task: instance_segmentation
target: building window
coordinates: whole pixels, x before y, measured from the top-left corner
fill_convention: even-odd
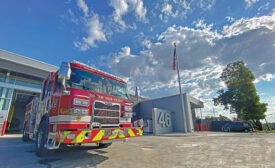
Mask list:
[[[13,89],[9,88],[0,87],[0,110],[8,110],[11,97],[12,97],[12,90]]]

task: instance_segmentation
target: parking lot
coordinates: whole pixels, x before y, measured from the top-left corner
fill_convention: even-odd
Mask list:
[[[103,149],[98,149],[94,146],[82,146],[66,147],[61,150],[56,152],[50,156],[42,158],[35,157],[34,146],[34,142],[22,143],[20,134],[7,135],[4,137],[0,137],[0,167],[29,167],[77,167],[81,168],[92,167],[167,167],[220,167],[256,167],[254,168],[264,167],[273,168],[275,164],[275,134],[253,133],[216,133],[204,132],[186,135],[182,134],[172,134],[161,136],[145,136],[138,138],[133,138],[124,143],[120,142],[112,144],[109,148]]]

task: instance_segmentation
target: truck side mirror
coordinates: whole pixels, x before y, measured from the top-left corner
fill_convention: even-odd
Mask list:
[[[70,78],[71,73],[70,64],[67,62],[62,62],[59,69],[58,76],[58,80],[62,85],[64,89],[66,88],[65,85],[65,80],[69,80]]]
[[[62,62],[59,69],[58,76],[59,79],[65,78],[67,80],[71,79],[70,78],[71,73],[70,64],[67,62]]]

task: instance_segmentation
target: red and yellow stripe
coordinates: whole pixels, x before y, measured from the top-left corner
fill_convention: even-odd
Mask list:
[[[83,143],[99,142],[100,141],[117,139],[128,138],[133,137],[142,136],[143,132],[142,128],[119,128],[115,129],[100,129],[90,130],[70,131],[59,131],[56,136],[56,140],[62,143],[68,144]],[[86,137],[85,135],[90,133],[90,137]],[[115,130],[115,133],[111,133],[114,132]]]

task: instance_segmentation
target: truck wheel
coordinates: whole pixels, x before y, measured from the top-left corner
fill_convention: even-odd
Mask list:
[[[22,141],[25,142],[29,141],[30,139],[29,140],[29,135],[26,131],[27,127],[26,129],[26,124],[28,123],[25,123],[23,128],[23,132],[22,135],[23,133],[22,137]]]
[[[247,133],[250,131],[247,129],[245,129],[244,132]]]
[[[36,149],[36,155],[40,157],[47,156],[49,152],[50,151],[46,148],[48,135],[48,124],[46,120],[44,120],[41,122],[36,135],[36,145],[35,143]]]
[[[99,143],[98,148],[105,148],[109,147],[112,143]]]

